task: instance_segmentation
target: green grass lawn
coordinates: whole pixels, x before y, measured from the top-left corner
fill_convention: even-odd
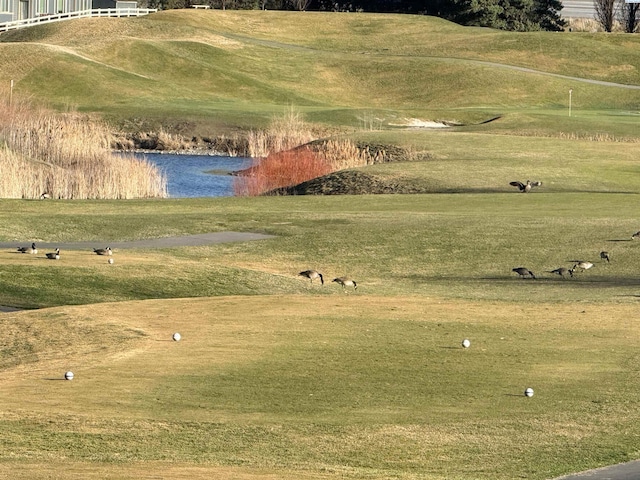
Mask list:
[[[89,19],[32,28],[0,36],[0,76],[17,80],[17,92],[62,108],[96,112],[116,124],[145,128],[158,125],[199,134],[261,127],[274,115],[293,105],[311,122],[339,129],[358,143],[402,146],[415,153],[416,161],[363,167],[361,171],[401,184],[419,186],[423,194],[104,201],[0,201],[0,240],[23,244],[91,241],[103,246],[116,241],[226,231],[262,232],[275,236],[267,240],[195,247],[117,250],[113,266],[89,250],[63,250],[59,262],[9,249],[0,250],[0,304],[30,309],[1,315],[0,364],[0,478],[334,479],[548,479],[576,471],[640,458],[637,388],[637,302],[640,295],[640,243],[630,238],[639,228],[637,210],[640,191],[638,108],[640,91],[509,69],[504,64],[593,80],[638,84],[638,36],[549,33],[520,34],[457,26],[437,19],[415,16],[214,11],[168,11],[137,19]],[[393,125],[408,118],[454,121],[463,124],[443,131],[406,130]],[[566,280],[549,272],[578,260],[592,261],[595,267]],[[529,179],[544,182],[528,195],[519,194],[508,182]],[[325,274],[325,285],[312,284],[297,273],[313,267]],[[331,279],[347,274],[358,282],[358,290],[344,290]],[[534,271],[538,279],[520,279],[511,269],[522,266]],[[381,130],[363,128],[365,119],[375,119]],[[572,116],[567,110],[568,89],[573,88]],[[77,375],[72,382],[61,380],[68,369]],[[599,259],[602,250],[610,252],[611,264]],[[532,399],[522,395],[527,386],[536,390]],[[170,340],[176,330],[184,337],[179,343]]]
[[[13,479],[46,475],[129,478],[147,475],[173,478],[307,478],[542,479],[585,468],[638,458],[638,403],[632,378],[638,367],[633,304],[618,305],[449,301],[442,297],[402,296],[383,297],[363,293],[337,296],[279,295],[114,303],[8,314],[1,318],[6,343],[1,357],[6,373],[0,381],[4,390],[13,393],[0,399],[3,440],[0,463]],[[76,373],[73,382],[60,380],[67,369]],[[175,330],[184,336],[178,344],[170,339]],[[535,389],[532,399],[522,395],[527,386]],[[462,349],[461,339],[471,338],[471,348]]]
[[[3,239],[35,238],[41,241],[129,239],[222,230],[257,231],[276,235],[270,240],[192,248],[116,251],[114,266],[89,251],[63,252],[59,262],[7,251],[1,252],[0,303],[53,308],[2,315],[2,389],[12,394],[0,399],[3,440],[0,464],[14,479],[39,476],[140,478],[143,474],[174,478],[303,478],[544,479],[588,468],[638,458],[638,407],[635,395],[637,325],[633,321],[639,292],[637,243],[629,236],[637,230],[636,188],[602,164],[598,174],[620,182],[608,192],[540,189],[524,196],[503,183],[504,192],[373,196],[241,198],[113,202],[0,201]],[[328,280],[346,273],[358,281],[359,289],[343,291],[336,283],[311,284],[296,273],[307,268],[319,268]],[[565,280],[547,272],[578,258],[593,261],[596,267]],[[538,280],[521,280],[510,269],[526,265],[538,275]],[[598,259],[603,248],[613,255],[610,265]],[[60,380],[67,369],[77,374],[72,383]],[[536,390],[533,399],[522,395],[528,385]],[[170,340],[176,330],[184,337],[178,344]],[[471,349],[460,347],[462,338],[471,338]]]
[[[640,86],[638,37],[633,35],[542,32],[519,33],[464,27],[427,16],[295,12],[168,10],[137,19],[85,19],[33,27],[3,34],[0,38],[0,76],[15,79],[15,93],[61,108],[98,113],[122,129],[163,129],[210,136],[239,129],[261,128],[284,108],[294,106],[311,121],[328,127],[363,128],[363,116],[376,116],[385,128],[412,116],[427,120],[441,119],[471,124],[499,115],[532,112],[545,116],[540,123],[546,126],[553,111],[567,108],[569,88],[574,89],[573,107],[584,112],[633,112],[637,115],[640,90],[587,83],[593,80]],[[530,68],[537,72],[517,70],[513,68]]]

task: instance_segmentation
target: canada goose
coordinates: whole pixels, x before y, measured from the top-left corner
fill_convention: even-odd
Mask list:
[[[593,263],[585,261],[579,261],[572,267],[572,271],[575,271],[577,267],[583,270],[587,270],[593,267],[594,265]]]
[[[605,261],[610,262],[610,255],[608,252],[604,251],[600,252],[600,258],[603,260],[607,260]]]
[[[60,249],[58,248],[56,248],[55,252],[46,253],[46,257],[49,259],[59,260],[60,258]]]
[[[637,232],[631,235],[632,240],[634,240],[640,238],[640,231]]]
[[[36,244],[34,243],[32,243],[31,247],[18,247],[17,250],[18,252],[32,254],[37,254],[38,250],[37,252]]]
[[[563,279],[567,273],[571,277],[573,277],[573,271],[574,270],[563,267],[559,268],[549,272],[550,273],[554,273],[560,275]]]
[[[314,279],[319,278],[322,285],[324,284],[323,278],[322,274],[315,270],[307,270],[299,273],[299,275],[310,279],[310,280],[312,284]]]
[[[41,194],[40,199],[48,199],[50,198],[50,194],[46,192],[45,192]]]
[[[347,286],[353,286],[355,291],[357,288],[357,283],[353,280],[347,277],[340,277],[333,279],[332,282],[335,282],[341,285],[342,285],[343,289]]]
[[[517,273],[521,278],[525,278],[529,274],[532,279],[536,278],[533,272],[523,267],[519,267],[517,268],[513,268],[512,271]]]
[[[540,181],[532,182],[529,180],[527,180],[526,184],[522,184],[524,183],[517,181],[513,181],[509,184],[518,188],[520,192],[524,193],[528,193],[533,187],[541,186],[543,184]]]
[[[112,251],[110,247],[106,247],[105,249],[95,249],[94,247],[94,253],[96,253],[98,255],[112,255]]]

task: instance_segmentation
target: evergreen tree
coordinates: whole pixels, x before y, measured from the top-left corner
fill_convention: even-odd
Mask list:
[[[501,28],[507,28],[503,20],[504,12],[504,8],[500,4],[500,0],[451,0],[451,4],[444,13],[445,18],[462,25]]]
[[[560,13],[563,7],[563,6],[560,0],[535,0],[534,14],[536,18],[541,30],[552,31],[563,31],[567,24],[565,20],[561,18]]]
[[[441,16],[462,25],[481,26],[513,31],[562,30],[565,24],[559,13],[563,6],[559,0],[449,0],[450,5],[441,12]]]

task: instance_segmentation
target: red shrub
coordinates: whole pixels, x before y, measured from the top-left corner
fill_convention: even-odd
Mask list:
[[[283,187],[292,186],[317,177],[328,174],[332,171],[331,166],[324,160],[307,148],[274,153],[263,159],[258,161],[244,173],[236,178],[234,184],[235,195],[248,196],[256,196],[271,190]]]

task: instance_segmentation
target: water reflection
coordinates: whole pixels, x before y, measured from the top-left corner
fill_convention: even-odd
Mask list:
[[[147,154],[138,154],[157,166],[166,175],[169,197],[175,198],[234,196],[233,184],[234,177],[228,173],[249,167],[252,163],[250,158],[221,156],[145,153]]]

